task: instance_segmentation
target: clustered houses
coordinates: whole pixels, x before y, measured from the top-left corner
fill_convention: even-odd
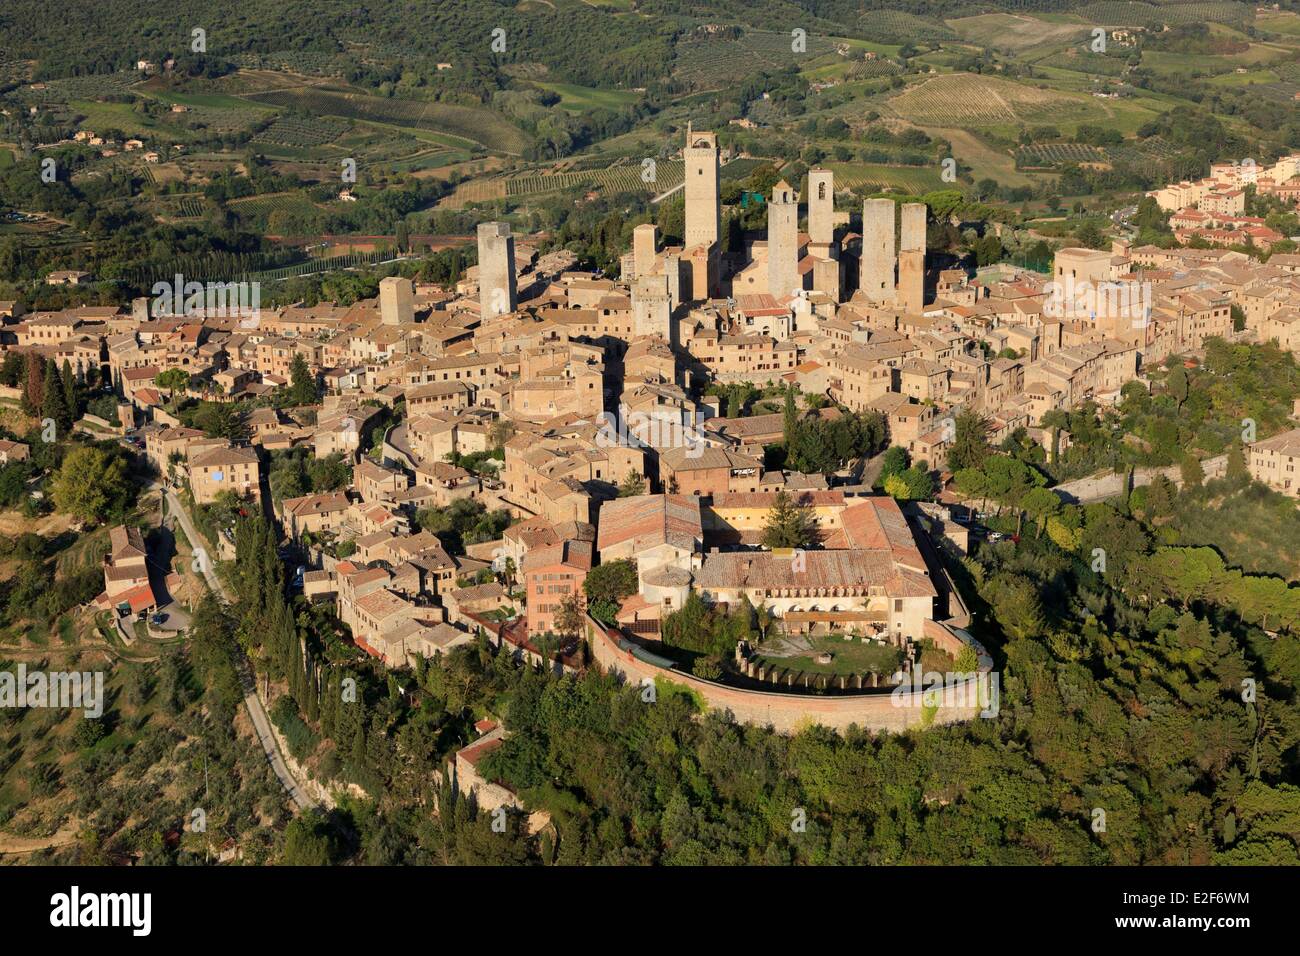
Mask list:
[[[796,385],[835,404],[816,413],[832,419],[844,409],[882,414],[892,441],[935,468],[944,463],[956,410],[972,407],[990,417],[995,441],[1022,427],[1044,442],[1043,415],[1084,401],[1113,402],[1142,366],[1201,346],[1212,336],[1300,341],[1300,256],[1275,255],[1266,266],[1230,250],[1138,247],[1117,240],[1109,250],[1060,249],[1050,276],[998,265],[976,274],[926,268],[924,205],[869,199],[857,234],[834,208],[834,174],[810,170],[807,197],[781,181],[770,196],[768,235],[724,253],[720,231],[719,150],[714,134],[690,129],[685,144],[685,219],[682,245],[663,245],[653,224],[638,225],[618,280],[582,271],[564,249],[543,254],[501,222],[478,229],[478,262],[451,288],[387,277],[372,300],[248,311],[155,314],[143,299],[128,311],[100,307],[29,313],[0,307],[0,346],[50,358],[113,384],[143,426],[144,452],[170,483],[187,485],[199,505],[233,496],[273,506],[284,531],[314,555],[300,585],[309,599],[333,601],[358,645],[395,666],[464,643],[482,628],[528,653],[567,624],[561,607],[582,596],[585,577],[602,562],[630,557],[637,564],[638,590],[618,612],[624,626],[647,636],[693,592],[717,603],[761,602],[794,631],[854,628],[899,642],[920,637],[936,598],[907,521],[892,501],[844,494],[828,478],[769,467],[763,448],[783,437],[782,414],[729,418],[708,384]],[[269,454],[299,447],[318,460],[337,455],[353,469],[350,487],[267,502]],[[416,520],[424,508],[458,509],[468,500],[514,522],[496,541],[472,542],[458,555]],[[799,556],[768,553],[758,545],[762,523],[780,491],[801,500],[816,516],[821,545]],[[211,402],[245,401],[247,440],[231,442],[186,426],[167,411],[172,387]],[[309,407],[276,408],[266,399],[304,364],[321,388],[322,400]],[[1288,442],[1252,449],[1252,469],[1286,490]],[[1241,215],[1218,186],[1188,205],[1219,218]],[[1283,162],[1256,177],[1255,188],[1280,188],[1294,175]],[[173,368],[189,374],[183,384],[159,385]]]
[[[1300,154],[1291,154],[1280,159],[1270,167],[1262,167],[1249,160],[1238,163],[1212,163],[1209,177],[1194,181],[1183,181],[1146,193],[1156,200],[1161,209],[1171,212],[1170,225],[1180,243],[1186,244],[1194,239],[1204,240],[1215,246],[1249,244],[1265,250],[1285,237],[1266,226],[1262,218],[1245,216],[1247,187],[1253,187],[1257,194],[1276,196],[1291,204],[1300,203]]]

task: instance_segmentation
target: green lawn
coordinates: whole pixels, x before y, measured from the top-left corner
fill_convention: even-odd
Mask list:
[[[534,85],[540,88],[558,94],[561,99],[560,106],[567,111],[578,112],[594,109],[602,109],[617,110],[636,101],[641,94],[627,90],[602,90],[564,83],[534,81]]]
[[[101,102],[89,100],[71,100],[68,105],[76,112],[86,117],[82,125],[96,132],[106,129],[117,129],[128,135],[139,136],[148,135],[156,131],[161,127],[155,120],[135,111],[130,103]]]
[[[819,675],[839,676],[875,672],[885,676],[893,673],[901,659],[900,651],[892,646],[854,638],[845,639],[843,634],[798,638],[794,637],[766,641],[757,648],[758,657],[771,665]],[[785,656],[785,651],[796,642],[812,645],[810,650]],[[830,653],[832,657],[830,664],[818,663],[817,656],[824,652]]]

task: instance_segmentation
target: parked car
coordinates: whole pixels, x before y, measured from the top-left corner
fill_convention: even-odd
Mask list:
[[[168,618],[168,614],[164,612],[157,612],[150,616],[149,623],[153,625],[162,625]]]

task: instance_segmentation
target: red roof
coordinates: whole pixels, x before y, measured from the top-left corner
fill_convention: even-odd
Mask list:
[[[457,757],[463,759],[472,766],[476,766],[481,759],[489,753],[502,745],[503,739],[499,737],[469,745],[457,753]]]
[[[119,606],[124,603],[128,604],[135,614],[155,606],[157,602],[150,585],[146,583],[130,590],[114,596],[113,601]]]

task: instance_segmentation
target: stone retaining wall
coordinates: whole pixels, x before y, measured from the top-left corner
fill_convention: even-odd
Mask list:
[[[620,646],[619,637],[588,617],[587,622],[588,640],[594,662],[627,682],[638,686],[647,681],[665,680],[684,687],[710,708],[730,712],[737,721],[770,727],[787,734],[816,723],[841,732],[852,725],[872,731],[902,731],[912,727],[952,723],[976,718],[981,709],[974,681],[927,693],[907,687],[888,692],[826,695],[791,693],[742,689],[699,678],[676,669],[660,667],[633,654],[628,645]]]

